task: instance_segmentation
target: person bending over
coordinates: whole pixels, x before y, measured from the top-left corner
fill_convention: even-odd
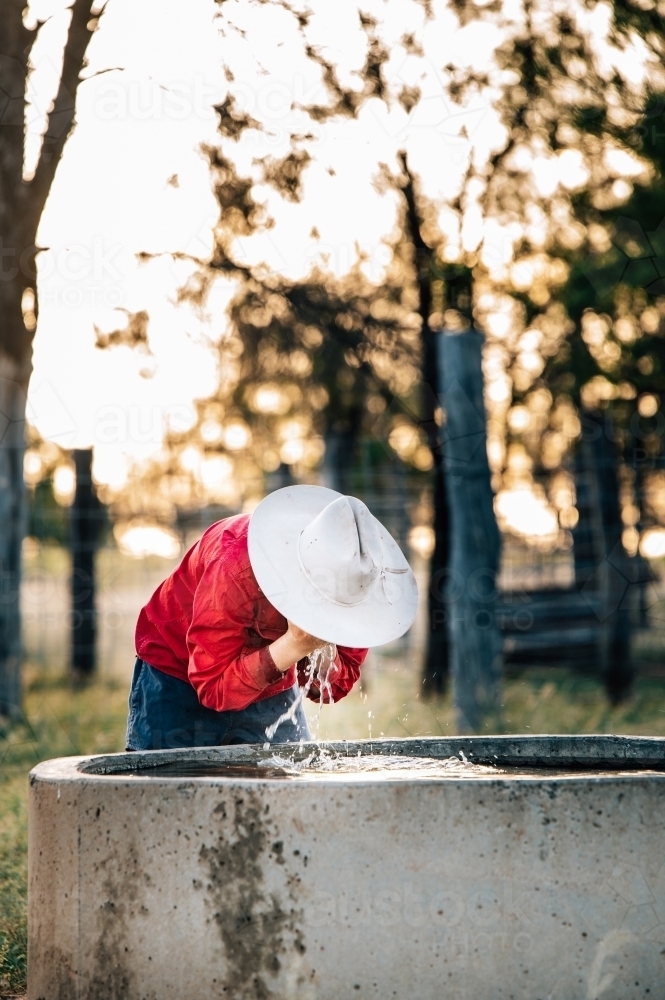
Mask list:
[[[411,626],[417,606],[417,588],[413,574],[398,545],[360,500],[322,487],[298,485],[273,492],[251,514],[231,516],[210,526],[141,610],[136,627],[136,660],[130,693],[126,748],[132,750],[309,740],[310,736],[302,703],[303,686],[310,699],[336,702],[351,691],[370,646],[380,645],[400,636]]]

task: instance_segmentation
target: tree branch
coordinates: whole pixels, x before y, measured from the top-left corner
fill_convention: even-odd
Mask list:
[[[110,72],[124,72],[127,68],[123,66],[111,66],[104,69],[97,71],[86,76],[81,78],[80,83],[84,83],[89,81],[95,78]]]
[[[81,80],[80,74],[84,66],[87,47],[95,28],[92,10],[95,0],[74,0],[71,9],[72,15],[64,50],[62,68],[58,90],[47,120],[47,128],[44,136],[39,159],[33,178],[29,183],[31,196],[29,200],[30,210],[36,221],[40,218],[68,137],[73,128],[77,90]]]

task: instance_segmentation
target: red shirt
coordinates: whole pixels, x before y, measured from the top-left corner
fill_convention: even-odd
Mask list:
[[[250,565],[247,540],[249,515],[236,515],[213,524],[184,556],[180,564],[158,588],[140,613],[135,634],[136,650],[139,657],[157,669],[193,685],[202,705],[216,711],[239,710],[252,703],[274,695],[293,686],[297,667],[300,682],[304,684],[305,659],[282,673],[275,666],[268,645],[287,631],[287,621],[269,602],[260,589]],[[338,647],[335,671],[331,680],[333,701],[337,701],[348,693],[358,678],[367,649]],[[313,688],[309,696],[318,700],[318,689]]]

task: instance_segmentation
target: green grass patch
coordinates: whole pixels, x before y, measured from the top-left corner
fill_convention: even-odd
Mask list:
[[[607,700],[598,677],[558,668],[532,668],[518,675],[510,676],[504,681],[500,731],[506,733],[547,734],[606,733],[665,736],[665,676],[639,676],[630,697],[619,706],[612,707]],[[456,718],[450,695],[434,701],[422,698],[418,673],[387,656],[375,659],[362,685],[336,705],[319,707],[309,702],[307,709],[311,729],[316,738],[323,739],[456,735]]]
[[[127,692],[124,686],[101,681],[77,690],[66,680],[48,675],[44,677],[33,676],[26,693],[23,718],[5,732],[0,732],[0,998],[23,994],[26,982],[27,927],[26,915],[27,893],[27,773],[38,761],[57,756],[66,756],[97,752],[113,752],[123,749],[126,714]]]
[[[23,990],[26,978],[27,942],[26,912],[27,892],[27,825],[25,785],[25,777],[7,781],[0,788],[0,996]]]

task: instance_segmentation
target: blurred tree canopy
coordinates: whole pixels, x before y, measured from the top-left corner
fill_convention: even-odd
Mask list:
[[[404,270],[410,266],[408,247],[395,245],[386,280],[378,286],[369,281],[358,265],[340,280],[316,266],[304,280],[294,281],[239,262],[234,240],[270,224],[255,202],[250,184],[239,175],[220,149],[210,149],[209,154],[220,215],[212,258],[181,291],[182,298],[204,306],[212,285],[220,276],[235,283],[236,289],[228,310],[229,328],[220,342],[220,401],[225,407],[225,419],[245,428],[247,452],[254,455],[259,470],[271,473],[283,462],[298,476],[306,476],[323,460],[326,449],[336,457],[326,470],[331,483],[343,488],[344,471],[353,459],[354,444],[361,433],[370,434],[393,395],[409,390],[416,379],[419,360],[419,332],[413,290],[404,283]],[[263,179],[284,193],[283,173],[290,179],[285,198],[299,198],[299,173],[308,161],[294,152],[281,164],[269,163]],[[432,459],[423,451],[422,465],[429,467]],[[228,131],[222,114],[221,134]]]
[[[665,423],[660,405],[665,385],[665,161],[664,98],[654,95],[637,130],[636,148],[647,168],[635,182],[631,195],[623,204],[600,208],[584,190],[575,198],[575,211],[588,233],[582,244],[566,256],[569,278],[556,295],[570,321],[570,331],[555,354],[549,357],[541,378],[552,396],[554,410],[571,402],[578,411],[603,411],[607,434],[611,434],[626,469],[637,503],[624,504],[627,529],[624,536],[628,549],[635,552],[638,542],[638,525],[642,528],[665,523],[663,500],[663,434]]]
[[[575,525],[572,482],[561,468],[582,431],[585,410],[606,409],[620,452],[634,464],[661,449],[656,396],[661,307],[658,263],[662,209],[662,156],[663,22],[657,4],[618,2],[607,5],[580,3],[560,8],[526,1],[516,6],[456,4],[461,21],[495,19],[506,34],[494,67],[482,74],[453,72],[452,93],[461,101],[473,93],[494,93],[493,103],[504,128],[504,140],[483,163],[471,160],[460,202],[461,214],[475,210],[486,222],[477,273],[477,309],[487,319],[489,363],[505,381],[490,410],[490,448],[498,489],[514,487],[535,473],[549,475],[549,501],[558,512],[562,530]],[[503,261],[489,255],[488,226],[498,226],[510,248]],[[637,518],[627,498],[622,506],[629,523],[636,524]],[[637,548],[637,531],[623,535],[631,552]]]
[[[221,383],[215,397],[199,403],[196,427],[168,435],[164,453],[152,464],[167,506],[197,491],[231,505],[260,494],[264,476],[286,463],[296,476],[307,477],[327,458],[331,483],[340,484],[338,454],[347,462],[356,435],[368,432],[388,439],[397,454],[423,473],[433,467],[432,440],[417,402],[428,325],[433,331],[443,323],[446,291],[441,268],[451,261],[474,268],[476,321],[487,331],[485,366],[488,386],[489,449],[496,491],[510,488],[533,469],[557,473],[580,431],[579,407],[609,404],[617,425],[630,427],[636,407],[641,420],[659,421],[645,395],[656,395],[657,359],[649,338],[659,336],[645,278],[620,280],[613,254],[631,265],[658,257],[618,221],[645,212],[660,169],[650,130],[657,128],[664,34],[660,11],[652,1],[554,5],[544,0],[413,5],[413,29],[392,38],[390,24],[357,11],[355,29],[364,39],[364,58],[351,75],[311,39],[317,12],[285,2],[279,7],[321,83],[316,100],[299,102],[300,126],[291,130],[289,153],[252,159],[238,153],[245,137],[266,127],[245,108],[230,66],[228,96],[219,106],[219,145],[207,150],[219,213],[211,258],[194,260],[180,298],[204,314],[220,285],[226,288],[228,324],[216,338]],[[416,81],[407,85],[390,61],[408,58],[413,80],[436,58],[436,32],[452,10],[460,33],[480,23],[502,40],[482,71],[463,58],[437,68],[452,117],[477,104],[487,110],[486,126],[471,135],[461,114],[458,136],[465,165],[459,187],[437,202],[408,156],[399,162],[405,140],[396,135],[393,165],[377,163],[376,186],[404,194],[407,165],[419,215],[420,249],[402,197],[394,200],[397,225],[386,240],[390,258],[380,281],[370,279],[360,261],[341,279],[320,265],[300,280],[289,280],[266,267],[248,264],[238,241],[269,230],[272,222],[264,191],[276,192],[285,202],[298,203],[316,157],[315,125],[360,118],[370,102],[414,116],[426,98]],[[574,524],[570,485],[563,477],[552,483],[549,496],[564,532]],[[220,3],[220,25],[231,33],[229,8]],[[422,248],[429,258],[423,279]]]
[[[383,280],[377,283],[363,270],[364,257],[339,279],[319,263],[301,280],[290,280],[263,265],[249,266],[237,241],[270,230],[274,223],[258,192],[267,185],[285,202],[300,202],[303,176],[313,158],[306,147],[314,137],[306,132],[291,136],[291,151],[282,158],[255,158],[248,173],[240,173],[232,154],[247,131],[263,129],[261,124],[240,108],[233,94],[232,73],[228,97],[218,107],[220,145],[206,148],[219,214],[212,253],[206,260],[176,256],[192,265],[190,276],[179,292],[180,301],[204,315],[221,285],[228,300],[224,330],[216,339],[220,377],[216,395],[197,404],[196,426],[167,433],[162,454],[138,472],[142,485],[114,498],[118,516],[140,515],[147,478],[156,484],[146,499],[154,512],[156,493],[165,498],[164,510],[210,502],[232,507],[263,495],[265,477],[288,468],[291,475],[305,480],[321,467],[321,478],[333,488],[350,489],[348,475],[360,436],[391,441],[392,453],[408,460],[415,472],[428,472],[433,462],[426,434],[414,424],[407,407],[384,417],[393,399],[415,392],[421,359],[415,250],[402,225],[386,246],[388,261]],[[382,92],[380,64],[385,55],[373,33],[373,21],[361,23],[368,36],[367,60],[359,78],[364,82],[360,93],[340,85],[335,67],[307,46],[307,58],[320,66],[331,107],[313,106],[305,110],[312,122],[354,115],[364,101]],[[125,329],[98,336],[97,347],[105,349],[121,344],[136,346],[136,324],[146,330],[149,316],[130,314]],[[378,168],[376,183],[384,189],[399,188],[404,178]],[[294,14],[300,29],[306,28],[307,16]]]
[[[346,489],[356,446],[361,435],[378,439],[386,433],[380,422],[393,398],[410,392],[417,380],[420,357],[419,325],[412,281],[404,283],[404,271],[414,268],[411,244],[396,246],[386,280],[379,285],[371,283],[358,267],[339,280],[317,267],[303,280],[293,282],[262,267],[252,268],[239,260],[233,249],[233,238],[250,230],[261,210],[253,201],[251,188],[219,150],[208,150],[221,212],[212,259],[197,268],[180,291],[181,301],[204,313],[216,282],[230,283],[232,289],[224,331],[217,341],[220,378],[216,396],[198,402],[196,425],[167,433],[164,450],[141,474],[154,477],[158,490],[178,507],[210,502],[232,507],[262,495],[265,477],[286,466],[296,478],[307,479],[324,462],[324,478],[333,488]],[[396,452],[410,457],[415,468],[425,472],[433,464],[426,437],[404,417],[387,425]],[[131,341],[138,313],[131,315],[126,328],[97,341],[102,349]],[[130,513],[127,494],[117,499],[118,512]],[[135,490],[136,503],[145,490]],[[405,427],[402,437],[394,428]],[[154,507],[154,492],[147,499]]]

